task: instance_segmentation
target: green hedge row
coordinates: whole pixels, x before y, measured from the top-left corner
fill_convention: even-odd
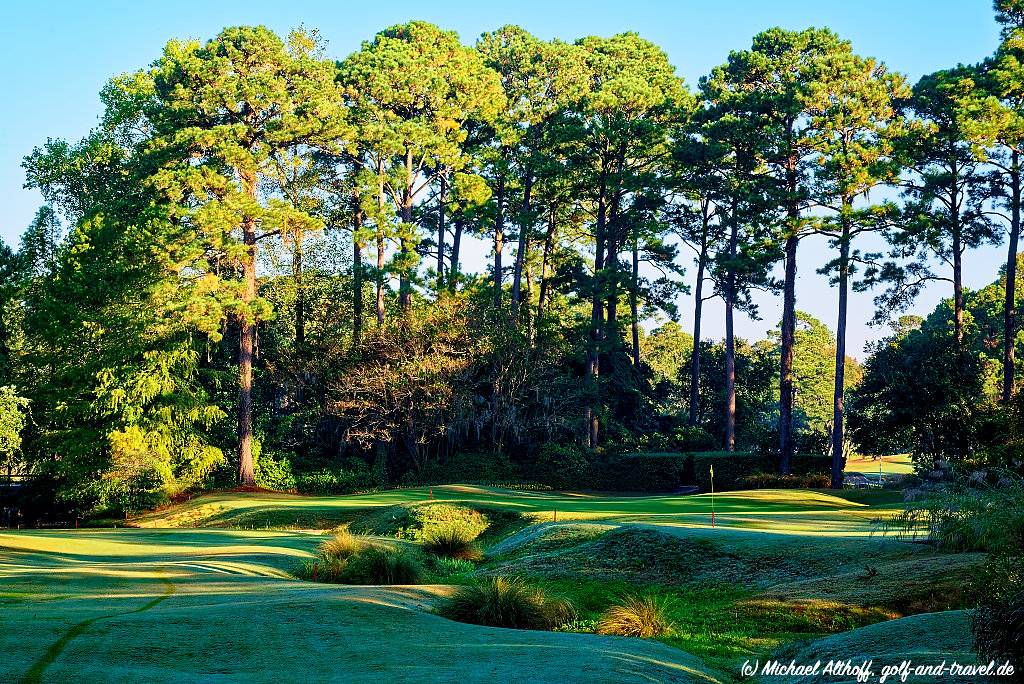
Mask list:
[[[680,452],[621,454],[606,457],[594,464],[599,488],[610,491],[672,491],[685,486],[697,486],[700,491],[711,491],[710,469],[714,465],[714,483],[716,492],[750,488],[749,478],[755,474],[775,472],[776,464],[772,457],[751,452],[710,451],[706,452],[684,453]],[[792,464],[792,475],[802,476],[828,472],[830,462],[827,457],[802,454],[795,457]]]

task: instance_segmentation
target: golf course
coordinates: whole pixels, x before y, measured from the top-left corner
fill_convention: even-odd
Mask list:
[[[949,554],[882,534],[875,521],[899,510],[898,492],[867,491],[758,490],[699,496],[622,496],[445,485],[330,498],[255,492],[211,493],[128,520],[125,528],[0,531],[0,681],[132,681],[139,682],[296,680],[311,681],[516,681],[529,671],[529,681],[562,682],[568,676],[596,682],[639,681],[730,682],[740,679],[739,664],[783,652],[786,658],[868,658],[880,662],[958,654],[973,662],[958,577],[980,561],[980,554]],[[484,555],[447,576],[435,569],[417,585],[357,586],[299,580],[300,570],[340,526],[376,543],[418,547],[433,528],[455,525],[474,528]],[[434,612],[461,585],[504,574],[523,577],[575,603],[578,619],[553,631],[492,628],[456,622]],[[626,592],[662,597],[675,628],[663,637],[646,639],[594,634],[593,618]],[[928,638],[908,639],[908,628]]]

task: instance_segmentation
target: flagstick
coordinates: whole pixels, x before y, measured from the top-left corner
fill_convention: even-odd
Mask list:
[[[713,464],[710,468],[711,494],[711,525],[713,529],[715,526],[715,519],[714,496],[713,473]]]

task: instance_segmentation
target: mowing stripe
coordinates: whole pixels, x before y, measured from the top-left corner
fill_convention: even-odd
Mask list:
[[[59,656],[68,644],[87,630],[90,626],[99,621],[120,617],[149,610],[172,596],[175,592],[175,586],[171,581],[165,578],[160,578],[166,588],[164,594],[150,601],[138,608],[122,612],[99,616],[87,619],[72,626],[68,631],[49,647],[45,653],[34,663],[21,680],[22,684],[40,684],[42,680],[42,674]]]

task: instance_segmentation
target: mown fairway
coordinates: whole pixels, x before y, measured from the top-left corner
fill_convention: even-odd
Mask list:
[[[741,634],[748,624],[702,627],[696,623],[741,605],[753,629],[798,605],[807,611],[847,610],[855,627],[871,605],[897,605],[917,581],[941,583],[949,558],[874,534],[870,521],[895,505],[884,493],[835,495],[804,491],[759,491],[716,496],[716,528],[710,528],[710,497],[614,497],[513,491],[456,486],[329,498],[229,493],[207,496],[138,519],[143,528],[0,532],[0,650],[0,681],[378,681],[399,678],[417,681],[514,681],[529,673],[530,681],[564,681],[567,676],[588,681],[732,681],[738,657],[772,648],[775,642],[753,643]],[[404,507],[431,501],[525,514],[525,519],[492,543],[482,573],[521,572],[557,584],[602,587],[600,583],[677,583],[706,605],[709,614],[681,613],[683,635],[666,643],[595,635],[492,629],[448,621],[429,612],[435,599],[451,590],[443,586],[355,587],[316,584],[292,579],[289,573],[301,560],[313,557],[326,529],[343,522],[382,525]],[[857,571],[867,562],[882,568],[878,582],[860,583]],[[954,636],[965,632],[961,618],[952,629]],[[634,568],[635,557],[651,568]],[[875,607],[870,622],[884,617]],[[188,525],[205,529],[168,529]]]

